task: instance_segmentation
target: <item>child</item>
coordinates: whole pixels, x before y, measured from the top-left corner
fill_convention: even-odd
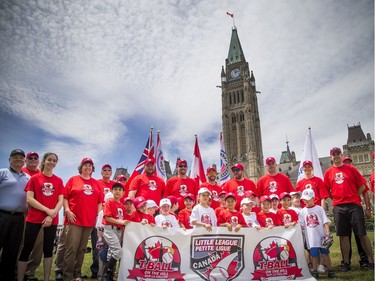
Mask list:
[[[170,214],[171,205],[171,201],[166,198],[164,198],[160,200],[159,208],[160,206],[160,214],[155,217],[155,221],[156,225],[161,227],[165,229],[169,227],[179,227],[179,224],[175,216],[176,215]]]
[[[246,223],[247,227],[251,227],[256,228],[260,226],[258,220],[257,222],[256,212],[253,211],[256,202],[249,200],[251,199],[244,197],[241,201],[241,206],[242,214]]]
[[[179,208],[179,203],[177,197],[176,197],[172,195],[170,196],[168,196],[167,199],[169,199],[172,205],[171,208],[170,213],[175,215],[177,219],[176,211],[177,212]]]
[[[276,214],[278,209],[279,209],[279,205],[280,203],[279,198],[277,194],[272,194],[269,196],[271,200],[271,205],[270,212],[274,213],[275,214]]]
[[[291,205],[290,209],[294,210],[298,215],[301,210],[302,210],[301,205],[300,196],[301,198],[301,193],[299,192],[292,192],[290,193],[291,197]]]
[[[122,237],[124,226],[131,222],[128,220],[124,220],[124,214],[126,211],[124,205],[120,201],[124,194],[124,188],[122,184],[116,181],[112,186],[113,198],[109,199],[104,206],[103,216],[104,218],[104,232],[103,236],[109,247],[108,252],[108,262],[104,270],[104,273],[101,280],[104,281],[108,281],[113,280],[116,262],[121,258],[122,246]]]
[[[155,216],[155,214],[158,209],[158,207],[155,201],[153,200],[147,200],[147,213],[153,216]]]
[[[184,196],[184,200],[185,208],[181,210],[178,214],[178,219],[180,227],[184,229],[192,229],[192,227],[190,224],[190,217],[193,207],[195,203],[195,196],[189,193]]]
[[[232,193],[228,193],[225,197],[226,208],[227,207],[226,211],[221,212],[220,216],[218,218],[218,226],[226,226],[230,232],[234,227],[234,231],[237,232],[243,227],[246,227],[246,223],[241,213],[236,210],[235,208],[236,204],[236,198],[234,194]]]
[[[192,210],[192,213],[190,217],[190,221],[191,225],[193,225],[194,228],[199,227],[205,227],[208,231],[212,231],[212,227],[217,225],[217,219],[214,210],[210,207],[208,206],[208,202],[210,195],[211,197],[211,192],[206,188],[202,187],[204,188],[200,188],[198,192],[199,202]]]
[[[249,190],[246,190],[244,194],[244,198],[246,198],[250,199],[250,201],[254,202],[252,209],[252,212],[256,213],[260,212],[259,203],[259,199],[253,191]]]
[[[281,206],[280,210],[279,208],[276,214],[279,216],[281,222],[285,227],[286,228],[296,225],[298,221],[298,217],[297,213],[293,210],[290,209],[291,197],[289,193],[286,192],[280,194]]]
[[[149,225],[154,226],[155,224],[155,220],[153,216],[147,213],[147,202],[143,196],[138,196],[140,197],[136,197],[133,202],[135,207],[136,207],[136,211],[132,214],[132,221],[140,223],[144,225],[147,224],[151,224]]]
[[[330,230],[329,226],[331,222],[327,216],[324,210],[321,206],[314,204],[315,194],[313,189],[305,189],[302,194],[301,198],[305,204],[305,206],[301,211],[299,215],[299,224],[301,225],[304,235],[306,241],[306,245],[309,250],[310,254],[312,258],[312,264],[313,268],[312,275],[314,278],[318,278],[319,274],[317,270],[320,260],[320,255],[324,256],[325,262],[328,269],[328,278],[334,278],[335,274],[332,269],[331,260],[329,254],[329,250],[321,247],[321,242],[323,237],[330,234]]]
[[[219,201],[220,205],[214,210],[215,212],[216,217],[218,218],[220,215],[222,211],[226,210],[225,195],[226,197],[227,193],[226,191],[223,191],[219,193]]]
[[[257,215],[257,219],[261,227],[256,229],[264,228],[268,228],[271,229],[275,226],[277,226],[281,225],[281,223],[278,216],[274,213],[270,212],[271,205],[271,201],[270,197],[265,195],[260,198],[261,210]]]

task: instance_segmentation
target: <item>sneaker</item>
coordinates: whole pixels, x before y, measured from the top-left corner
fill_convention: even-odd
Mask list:
[[[346,272],[351,270],[350,264],[348,263],[343,263],[341,266],[341,270],[342,272]]]
[[[336,276],[334,271],[332,270],[328,270],[328,278],[335,278]]]
[[[312,271],[311,273],[312,277],[316,278],[317,280],[319,277],[319,273],[316,271]]]
[[[63,279],[63,273],[61,271],[57,271],[56,273],[55,271],[55,280],[58,281],[62,281]]]
[[[370,270],[374,271],[374,263],[368,263],[367,266],[366,270]]]
[[[320,264],[317,269],[317,272],[320,273],[325,273],[326,271],[324,265]]]

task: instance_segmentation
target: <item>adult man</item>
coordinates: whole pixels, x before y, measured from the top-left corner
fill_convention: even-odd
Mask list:
[[[350,270],[349,257],[350,246],[349,237],[353,227],[354,233],[359,236],[363,248],[368,258],[368,268],[373,269],[374,267],[373,254],[370,242],[365,227],[365,220],[360,197],[364,189],[365,180],[358,171],[353,166],[342,164],[342,154],[340,148],[335,147],[331,149],[330,153],[333,164],[333,166],[327,169],[324,176],[324,182],[326,187],[331,193],[333,201],[333,212],[336,229],[336,235],[339,236],[341,253],[343,257],[343,262],[341,270],[345,272]],[[372,210],[366,210],[366,212],[370,212]]]
[[[215,168],[213,167],[208,167],[206,171],[207,178],[207,182],[202,183],[200,187],[206,187],[211,191],[212,195],[212,202],[210,206],[211,208],[215,209],[220,206],[220,200],[219,195],[222,190],[223,190],[221,186],[219,186],[216,182],[217,176],[217,172]]]
[[[39,162],[39,156],[37,152],[32,152],[34,151],[27,153],[26,158],[26,162],[25,160],[26,166],[22,168],[22,170],[23,172],[28,174],[31,176],[32,176],[41,172],[40,171],[38,168]]]
[[[236,195],[236,205],[235,207],[238,212],[240,208],[240,206],[241,201],[244,197],[246,191],[252,191],[258,198],[258,192],[255,183],[251,180],[247,178],[244,177],[244,166],[240,163],[238,163],[231,167],[232,173],[233,171],[234,178],[225,183],[223,187],[223,190],[228,193],[232,193]]]
[[[163,179],[155,175],[155,171],[156,167],[155,164],[155,160],[151,158],[147,159],[145,164],[144,173],[135,177],[130,184],[128,197],[133,198],[141,196],[145,198],[145,200],[152,200],[159,204],[161,198],[164,192],[165,188],[165,184]]]
[[[278,172],[277,167],[276,161],[274,157],[267,157],[266,160],[267,174],[259,179],[257,185],[259,196],[275,194],[279,196],[284,192],[290,193],[294,191],[294,189],[289,178],[285,175]]]
[[[17,257],[22,239],[24,224],[24,214],[27,209],[25,187],[29,179],[28,175],[22,172],[22,168],[25,163],[25,154],[23,150],[19,149],[15,149],[11,151],[9,161],[10,166],[7,168],[0,169],[0,252],[2,252],[0,260],[0,280],[9,281],[14,281]]]
[[[177,168],[178,174],[167,181],[164,196],[165,197],[172,195],[178,199],[179,207],[178,211],[185,208],[184,200],[184,196],[190,193],[197,197],[198,191],[198,187],[195,181],[187,176],[187,160],[180,159],[177,163]]]

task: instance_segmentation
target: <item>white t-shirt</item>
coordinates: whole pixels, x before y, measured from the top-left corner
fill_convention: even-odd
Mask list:
[[[173,227],[179,227],[179,224],[175,216],[173,215],[166,215],[160,214],[155,217],[155,221],[156,225],[162,227],[162,226]]]
[[[321,206],[315,205],[312,207],[305,207],[300,211],[299,216],[299,224],[301,225],[305,238],[308,249],[315,247],[321,248],[321,240],[326,234],[324,226],[325,223],[331,223],[330,219],[327,216],[324,210]]]
[[[194,225],[191,223],[194,221],[199,221],[210,225],[214,227],[218,226],[217,225],[217,220],[216,215],[214,211],[211,207],[204,207],[200,204],[197,205],[192,208],[192,212],[190,216],[190,223],[194,228],[200,226]]]
[[[260,226],[259,222],[257,220],[256,214],[255,212],[251,212],[250,215],[245,215],[243,212],[242,214],[248,227],[252,227],[252,228]]]

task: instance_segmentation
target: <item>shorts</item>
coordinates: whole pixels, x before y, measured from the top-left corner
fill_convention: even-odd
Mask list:
[[[310,256],[314,257],[319,256],[321,255],[319,254],[328,254],[330,253],[328,249],[324,248],[317,247],[313,247],[309,249]]]
[[[336,227],[336,236],[350,236],[352,228],[356,236],[362,236],[367,235],[365,223],[364,213],[362,207],[353,203],[348,204],[342,204],[334,206],[333,210],[333,214]]]

